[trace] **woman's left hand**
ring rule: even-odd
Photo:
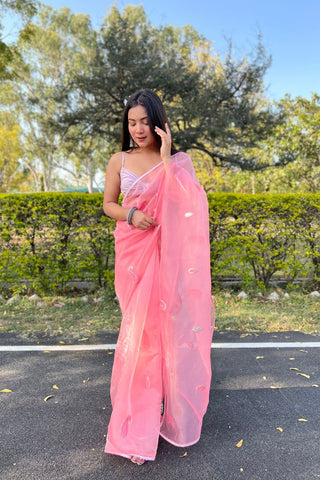
[[[161,158],[165,165],[170,162],[171,156],[171,134],[167,123],[166,122],[165,127],[166,131],[163,130],[156,126],[155,128],[155,132],[161,137],[161,145],[160,152]]]

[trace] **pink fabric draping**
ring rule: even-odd
[[[210,352],[214,322],[213,306],[211,294],[209,229],[207,197],[197,180],[191,160],[187,154],[180,152],[173,156],[165,170],[162,162],[140,178],[131,186],[123,200],[123,206],[128,207],[134,206],[152,216],[158,224],[144,231],[128,225],[125,221],[118,221],[115,233],[116,264],[115,269],[115,287],[123,316],[116,349],[110,389],[113,410],[109,424],[105,452],[129,457],[133,455],[154,461],[157,449],[159,434],[174,445],[184,447],[194,444],[199,440],[203,417],[208,406],[211,375]],[[161,404],[164,397],[164,414],[160,415]]]

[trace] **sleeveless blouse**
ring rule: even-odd
[[[130,170],[124,167],[125,155],[123,151],[122,153],[122,166],[120,172],[120,185],[121,193],[122,193],[124,197],[128,191],[133,185],[140,177]],[[143,193],[145,187],[143,183],[143,182],[138,182],[135,188],[135,193],[139,195],[139,194]]]

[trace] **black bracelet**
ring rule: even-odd
[[[133,214],[137,209],[137,207],[132,207],[129,211],[127,217],[127,224],[130,225],[132,224],[132,218]]]

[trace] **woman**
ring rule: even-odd
[[[202,421],[208,403],[211,377],[210,352],[213,327],[210,269],[210,251],[208,227],[208,211],[206,194],[198,183],[191,160],[188,155],[173,148],[164,108],[158,96],[152,90],[139,90],[128,99],[123,118],[122,151],[112,156],[107,167],[104,200],[104,213],[118,221],[115,236],[116,263],[115,268],[115,287],[123,316],[114,361],[111,383],[111,401],[113,409],[109,425],[105,452],[123,456],[139,464],[155,459],[159,434],[173,445],[185,447],[196,443],[200,436]],[[123,194],[122,206],[118,205],[119,193]]]

